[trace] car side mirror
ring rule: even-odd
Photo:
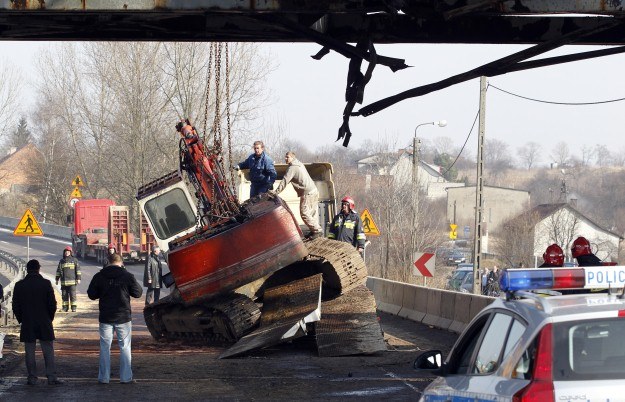
[[[413,364],[413,368],[417,370],[439,370],[442,366],[442,352],[439,350],[431,350],[423,353],[416,358]]]

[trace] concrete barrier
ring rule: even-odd
[[[496,298],[487,296],[475,295],[430,288],[372,277],[367,277],[367,286],[375,295],[377,307],[381,311],[400,316],[411,320],[458,333],[462,332],[469,322],[485,307],[491,303]]]

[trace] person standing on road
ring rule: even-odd
[[[351,197],[347,196],[341,200],[341,210],[334,218],[331,224],[328,238],[349,243],[356,247],[359,252],[363,255],[366,239],[360,218],[355,211],[355,202]]]
[[[309,227],[309,233],[307,237],[312,239],[322,235],[322,230],[318,220],[318,206],[319,192],[314,182],[303,164],[297,159],[294,152],[288,151],[285,156],[285,162],[289,165],[283,178],[275,191],[276,194],[281,193],[290,182],[300,199],[300,212],[303,222]]]
[[[142,296],[143,290],[133,275],[124,269],[122,257],[116,253],[108,257],[109,264],[94,275],[88,288],[87,295],[92,300],[99,300],[99,324],[100,346],[98,382],[104,384],[108,384],[110,380],[110,349],[114,333],[116,334],[120,350],[120,383],[125,384],[134,383],[131,365],[131,339],[132,329],[130,297],[137,298]]]
[[[37,385],[37,372],[35,355],[36,345],[36,340],[39,339],[44,359],[47,379],[49,385],[57,385],[63,382],[57,379],[54,355],[53,341],[55,340],[53,322],[57,305],[51,282],[40,275],[40,261],[32,259],[26,265],[27,273],[26,277],[15,284],[12,302],[12,308],[16,318],[21,325],[20,332],[20,341],[25,343],[25,359],[28,376],[27,385]]]
[[[261,141],[254,141],[253,146],[254,152],[244,161],[238,164],[238,169],[250,169],[250,174],[251,187],[250,192],[250,198],[262,193],[265,193],[272,189],[277,176],[277,173],[274,166],[274,161],[264,151],[264,143]]]
[[[71,302],[71,311],[75,313],[77,308],[76,291],[76,286],[80,283],[81,277],[79,262],[72,254],[72,247],[66,246],[63,252],[63,256],[59,262],[57,269],[55,283],[58,285],[61,281],[62,301],[62,309],[64,312],[68,312]]]
[[[540,268],[549,267],[563,267],[564,263],[564,253],[562,249],[559,245],[555,244],[551,244],[546,250],[543,255],[544,263],[538,267]]]
[[[160,291],[162,287],[162,265],[160,257],[160,247],[154,246],[149,256],[146,261],[145,266],[143,284],[147,289],[145,303],[147,305],[156,302],[160,299]]]

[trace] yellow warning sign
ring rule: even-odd
[[[75,187],[73,191],[70,196],[72,198],[81,198],[82,196],[82,195],[78,187]]]
[[[80,176],[78,174],[74,180],[73,180],[71,184],[74,186],[79,187],[84,185],[82,180]]]
[[[450,229],[451,229],[449,233],[449,239],[453,240],[457,239],[457,229],[458,225],[456,224],[450,224]]]
[[[364,234],[374,236],[379,236],[380,232],[371,215],[367,208],[362,213],[360,217],[362,222]]]
[[[24,214],[14,231],[14,236],[43,236],[43,233],[38,223],[30,209],[27,209]]]

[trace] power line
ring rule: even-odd
[[[479,116],[479,108],[477,112],[470,130],[461,149],[451,165],[442,173],[440,174],[443,176],[449,172],[453,167],[459,158],[463,151],[470,137],[476,123]]]
[[[571,106],[576,106],[593,105],[611,103],[623,101],[625,100],[625,98],[621,98],[609,100],[590,102],[559,102],[543,100],[529,97],[521,95],[505,90],[494,85],[489,83],[488,86],[498,90],[506,94],[530,101],[549,104]]]

